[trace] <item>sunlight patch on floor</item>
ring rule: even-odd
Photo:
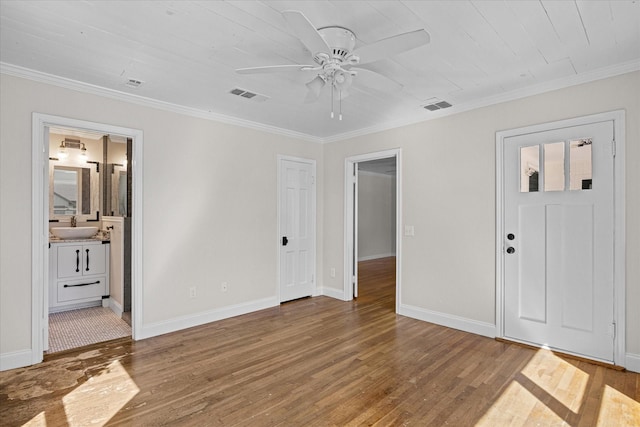
[[[553,354],[549,351],[540,349],[521,372],[538,387],[542,389],[560,403],[575,414],[579,413],[589,379],[589,375],[580,369]]]
[[[602,427],[625,427],[640,426],[640,403],[611,387],[605,384],[598,419],[597,426]]]
[[[517,426],[522,426],[529,425],[532,417],[544,425],[549,425],[560,426],[567,425],[560,417],[547,407],[517,381],[513,381],[505,390],[482,418],[478,422],[475,426],[484,426],[491,427],[504,425]]]
[[[63,399],[64,408],[69,426],[103,426],[130,400],[140,391],[136,384],[130,377],[119,361],[114,361],[100,374],[90,378],[83,384],[66,395]]]
[[[46,419],[45,412],[40,412],[39,414],[34,417],[29,421],[26,423],[21,426],[23,427],[46,427],[47,423],[46,424]]]

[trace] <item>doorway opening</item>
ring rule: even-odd
[[[32,336],[32,363],[42,362],[43,355],[126,336],[137,338],[142,315],[140,295],[141,279],[141,205],[142,131],[34,113],[33,118],[33,225]]]
[[[395,149],[346,158],[345,191],[345,257],[344,300],[351,300],[357,298],[380,298],[389,302],[395,312],[398,311],[401,292],[400,270],[401,262],[401,234],[399,233],[401,221],[401,150]]]

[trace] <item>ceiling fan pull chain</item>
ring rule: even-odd
[[[334,110],[333,112],[334,104],[334,94],[333,96],[334,89],[333,84],[332,82],[331,89],[331,117],[333,120],[334,116]]]
[[[339,119],[341,122],[342,118],[342,98],[341,91],[340,89],[339,96]]]

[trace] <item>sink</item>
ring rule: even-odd
[[[54,227],[49,230],[54,234],[54,235],[62,239],[73,239],[88,238],[93,236],[98,232],[98,227]]]

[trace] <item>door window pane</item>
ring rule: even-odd
[[[539,191],[539,145],[533,145],[535,146],[521,147],[520,150],[520,161],[521,165],[520,170],[520,192],[535,192]]]
[[[574,140],[570,141],[570,190],[586,190],[592,188],[592,138],[583,138],[585,139]]]
[[[544,191],[563,191],[565,187],[564,156],[564,142],[544,144]]]

